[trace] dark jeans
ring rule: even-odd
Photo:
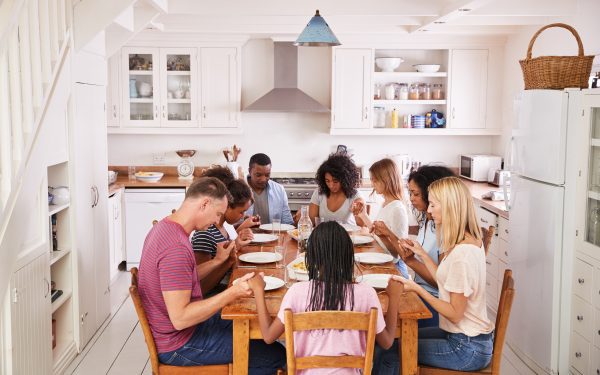
[[[420,328],[433,327],[439,327],[439,313],[434,309],[423,299],[422,300],[422,301],[432,314],[432,318],[426,319],[419,319],[418,322],[418,326],[420,330]]]
[[[449,333],[437,327],[419,328],[418,355],[418,362],[424,365],[462,371],[474,371],[487,367],[491,361],[493,346],[493,332],[489,334],[481,334],[472,338],[460,333]],[[398,351],[398,341],[396,340],[390,349],[386,351],[376,346],[373,374],[398,374],[400,366]]]
[[[233,359],[233,344],[232,321],[221,319],[219,312],[206,321],[199,324],[188,342],[178,349],[173,351],[159,354],[159,361],[164,364],[180,366],[209,365],[231,363]],[[285,348],[279,343],[268,345],[262,340],[251,340],[249,352],[249,375],[275,374],[278,368],[285,368],[286,356]]]

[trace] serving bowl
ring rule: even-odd
[[[419,72],[427,73],[431,73],[438,72],[440,68],[440,64],[417,64],[412,66]]]
[[[138,172],[136,173],[135,174],[135,178],[140,181],[145,182],[157,182],[163,177],[163,173],[161,172]]]
[[[398,68],[403,61],[405,61],[401,58],[395,57],[382,57],[380,58],[376,58],[375,60],[377,67],[378,67],[384,72],[392,72],[397,68]]]

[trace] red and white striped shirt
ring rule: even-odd
[[[195,259],[189,237],[181,225],[166,218],[153,226],[145,240],[141,257],[138,284],[139,292],[154,338],[158,353],[165,353],[178,349],[189,340],[195,330],[195,326],[180,330],[175,329],[170,320],[162,292],[167,291],[191,290],[191,302],[203,299],[197,274]]]

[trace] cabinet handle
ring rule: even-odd
[[[487,265],[491,265],[491,262],[487,261],[486,262]]]
[[[582,355],[581,352],[576,352],[575,355],[576,358],[581,358]]]
[[[577,320],[579,321],[583,321],[583,316],[581,315],[577,315]]]
[[[51,291],[50,283],[48,282],[47,278],[44,278],[44,282],[46,283],[46,292],[44,296],[44,298],[47,298],[48,295]]]
[[[165,116],[165,107],[163,104],[162,109],[162,117],[164,120]]]
[[[584,278],[578,278],[578,283],[580,284],[584,284],[584,280],[585,282]]]
[[[154,119],[157,119],[158,117],[158,105],[155,105],[155,108]]]
[[[203,118],[206,118],[206,106],[203,106],[203,110],[202,108],[203,114]]]
[[[364,112],[364,118],[365,120],[368,119],[368,107],[365,107]]]
[[[486,224],[488,223],[488,221],[482,218],[480,218],[480,221]]]
[[[96,186],[94,185],[91,186],[92,198],[92,203],[91,207],[94,208],[96,204]]]
[[[506,229],[504,230],[507,235],[509,233],[508,229]]]
[[[452,110],[452,116],[451,114],[452,119],[455,119],[455,107],[453,107]]]

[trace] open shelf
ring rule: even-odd
[[[131,98],[129,99],[130,103],[148,103],[152,104],[154,101],[154,99],[152,98]]]
[[[187,76],[191,75],[191,72],[189,71],[167,71],[167,75],[174,76]]]
[[[56,312],[63,304],[71,298],[72,294],[72,290],[63,290],[63,294],[59,297],[51,304],[52,308],[52,313]]]
[[[65,249],[67,250],[60,250],[52,251],[50,254],[50,264],[51,266],[55,263],[62,259],[72,251],[69,249]]]
[[[384,79],[394,79],[417,78],[442,78],[447,77],[448,73],[446,72],[435,72],[431,73],[415,72],[374,72],[374,78],[379,79],[379,78]]]
[[[370,135],[393,136],[437,136],[481,136],[502,135],[502,129],[463,129],[441,128],[426,128],[422,129],[414,128],[378,128],[356,129],[343,129],[335,128],[330,130],[330,135]]]
[[[373,100],[374,106],[380,106],[401,105],[445,105],[447,100]]]
[[[588,193],[588,198],[590,198],[596,200],[600,200],[600,192],[593,191],[589,190]]]
[[[152,75],[153,73],[153,71],[151,70],[130,70],[129,73],[131,75]]]
[[[69,207],[70,205],[70,203],[65,203],[67,204],[59,205],[54,205],[52,204],[48,206],[49,216],[51,216]]]

